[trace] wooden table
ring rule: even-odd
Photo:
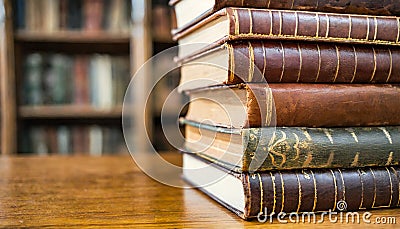
[[[264,227],[268,226],[277,227],[288,226],[277,222],[262,224],[256,221],[250,222],[243,221],[235,215],[196,190],[172,188],[156,182],[141,172],[129,156],[87,157],[83,156],[65,157],[60,156],[38,157],[4,157],[0,158],[0,226],[10,227],[29,226],[60,227],[67,226],[82,227],[86,226],[95,227],[154,227],[158,226],[167,227],[235,227],[255,226]],[[400,209],[372,210],[373,218],[377,216],[395,216],[400,225]],[[181,156],[176,153],[168,153],[166,157],[177,164],[181,164]],[[345,224],[335,224],[324,222],[323,227],[350,226]],[[301,227],[315,227],[315,224],[302,223],[289,225]],[[365,224],[349,224],[353,227],[365,227]],[[396,225],[384,225],[395,229]]]

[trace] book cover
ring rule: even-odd
[[[177,15],[178,29],[188,27],[213,13],[226,7],[240,7],[251,8],[272,9],[293,10],[297,10],[327,12],[353,14],[385,15],[388,16],[395,15],[400,16],[400,3],[395,0],[376,1],[374,0],[353,0],[349,1],[329,0],[268,0],[264,1],[258,0],[248,0],[244,1],[240,0],[204,0],[201,5],[195,0],[172,0],[168,3],[175,8]],[[194,4],[197,6],[193,8]]]
[[[204,19],[196,24],[181,31],[174,32],[174,39],[179,40],[179,44],[184,46],[179,49],[180,57],[187,56],[194,52],[189,45],[185,47],[186,44],[203,43],[196,49],[201,50],[214,43],[222,44],[227,41],[238,40],[258,39],[271,40],[280,40],[347,43],[393,45],[399,45],[400,24],[399,17],[389,16],[351,15],[332,13],[324,13],[304,11],[277,10],[267,9],[232,8],[225,8]]]
[[[191,101],[186,118],[193,121],[202,122],[206,120],[212,120],[215,124],[220,126],[240,128],[245,127],[258,127],[274,125],[281,127],[335,127],[358,126],[383,126],[400,125],[399,107],[400,89],[398,85],[382,84],[314,84],[284,83],[268,84],[260,83],[258,84],[241,84],[229,86],[222,86],[212,87],[190,91],[186,91]]]
[[[216,45],[203,52],[187,57],[183,57],[178,60],[181,66],[181,82],[180,90],[188,90],[220,84],[235,84],[244,82],[293,83],[400,83],[400,66],[396,64],[400,61],[400,49],[394,46],[364,45],[357,45],[334,43],[315,43],[262,40],[247,40],[243,41],[229,42],[223,45]],[[199,63],[208,63],[207,65]]]
[[[280,213],[313,213],[318,212],[353,211],[395,207],[399,207],[399,175],[400,171],[398,166],[345,169],[310,169],[283,171],[278,170],[259,173],[234,173],[198,157],[194,155],[184,154],[183,158],[184,168],[183,176],[185,180],[196,187],[227,208],[246,220],[260,216],[275,216]],[[346,208],[338,207],[338,203],[345,203]]]
[[[214,126],[182,119],[180,123],[185,124],[186,141],[185,146],[188,151],[196,153],[231,170],[239,171],[257,171],[301,169],[308,168],[349,168],[375,166],[384,166],[399,165],[400,159],[400,127],[396,126],[378,127],[354,127],[332,128],[286,127],[244,128],[240,129]]]

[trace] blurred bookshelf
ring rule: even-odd
[[[6,79],[2,79],[2,101],[7,103],[2,105],[2,150],[2,154],[25,153],[47,154],[51,153],[100,155],[106,153],[126,153],[121,124],[123,97],[130,78],[152,54],[175,44],[169,34],[173,22],[171,12],[166,1],[131,0],[3,0],[6,14],[5,28],[6,61],[1,64]],[[134,121],[145,120],[151,137],[158,131],[156,126],[152,125],[155,114],[153,110],[152,100],[146,104],[143,90],[134,90],[135,107],[143,107],[147,105],[148,109],[146,113],[135,111],[133,117]],[[148,146],[141,144],[147,136],[143,130],[137,130],[134,137],[135,150],[145,150]],[[144,84],[151,85],[151,78]],[[156,147],[163,149],[163,144]],[[6,132],[7,139],[3,136]]]

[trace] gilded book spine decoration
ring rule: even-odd
[[[371,127],[349,128],[306,128],[294,127],[290,128],[280,127],[275,128],[254,128],[242,130],[243,141],[246,146],[242,162],[242,171],[248,171],[252,160],[264,160],[259,169],[257,170],[262,171],[274,169],[324,168],[345,168],[375,166],[387,166],[398,165],[400,161],[400,127]]]
[[[396,0],[377,1],[375,0],[349,0],[345,1],[331,0],[266,0],[262,1],[258,0],[245,0],[247,1],[239,0],[216,0],[216,9],[220,9],[229,6],[259,8],[281,9],[300,10],[330,12],[352,13],[359,14],[384,15],[400,15],[400,2]]]
[[[264,78],[269,83],[276,83],[280,82],[289,83],[301,82],[308,83],[400,83],[400,65],[396,64],[400,62],[400,48],[392,46],[365,46],[344,44],[324,43],[283,42],[281,41],[257,41],[251,40],[249,41],[228,43],[225,46],[228,50],[230,61],[230,77],[227,83],[230,84],[242,82],[263,82]],[[250,72],[255,67],[259,70]]]
[[[259,9],[227,8],[226,11],[230,20],[230,24],[229,39],[258,38],[287,40],[285,39],[296,40],[303,40],[341,42],[362,43],[395,45],[399,45],[400,25],[400,18],[392,16],[351,15],[327,13],[279,10]]]
[[[381,167],[376,168],[341,169],[297,170],[288,172],[282,171],[274,171],[263,173],[248,174],[246,173],[242,174],[246,199],[246,205],[244,214],[244,218],[255,217],[261,213],[266,215],[277,214],[281,212],[289,213],[296,212],[317,212],[330,210],[335,211],[345,209],[337,209],[337,204],[339,201],[346,202],[348,211],[390,207],[396,207],[400,206],[399,190],[399,175],[400,171],[398,167]]]

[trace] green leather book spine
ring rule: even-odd
[[[244,144],[246,145],[243,155],[242,171],[255,171],[250,166],[252,160],[260,161],[257,171],[264,171],[274,169],[328,168],[345,168],[375,166],[387,166],[398,165],[400,160],[400,127],[368,127],[346,128],[322,128],[279,127],[275,128],[257,128],[243,129],[241,132]]]

